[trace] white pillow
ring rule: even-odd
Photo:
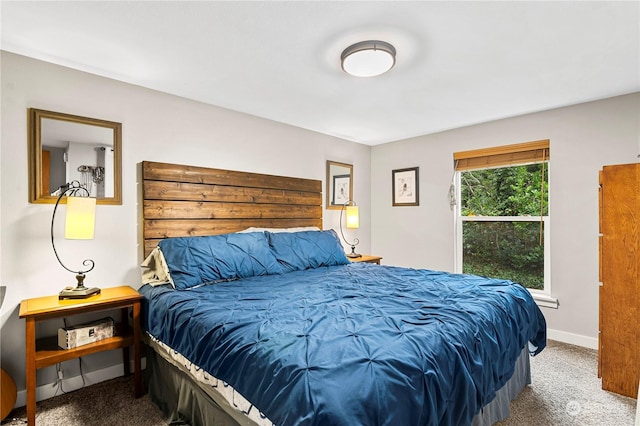
[[[154,286],[170,283],[175,289],[175,285],[170,275],[168,266],[160,247],[156,246],[153,250],[141,264],[142,274],[142,284],[148,284]]]
[[[272,233],[291,232],[315,231],[320,231],[320,228],[313,226],[309,226],[307,227],[302,227],[280,228],[265,228],[251,227],[241,231],[238,231],[238,233],[259,232],[263,232],[267,231]]]

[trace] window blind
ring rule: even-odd
[[[521,165],[529,163],[542,163],[541,196],[540,207],[541,205],[540,217],[539,244],[542,245],[543,241],[543,219],[544,215],[543,206],[545,174],[544,162],[549,160],[549,140],[540,140],[531,142],[488,148],[458,152],[454,153],[454,163],[455,171],[459,171]]]
[[[457,152],[454,153],[454,162],[456,171],[491,168],[547,161],[549,160],[549,140],[538,141],[488,148]]]

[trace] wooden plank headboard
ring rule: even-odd
[[[213,235],[239,231],[251,227],[265,227],[280,228],[304,226],[316,226],[322,229],[322,182],[317,180],[287,177],[145,161],[142,165],[142,180],[144,257],[148,255],[161,239],[172,237]]]

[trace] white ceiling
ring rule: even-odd
[[[391,1],[361,2],[329,1],[198,1],[160,1],[10,2],[1,2],[1,49],[115,79],[369,145],[373,145],[507,117],[640,91],[640,1],[575,2]],[[340,68],[340,53],[352,43],[375,38],[395,45],[398,63],[391,71],[377,78],[357,78],[346,75]]]

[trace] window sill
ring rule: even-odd
[[[559,305],[558,299],[545,294],[530,291],[530,293],[538,305],[537,306],[550,308],[557,309]]]

